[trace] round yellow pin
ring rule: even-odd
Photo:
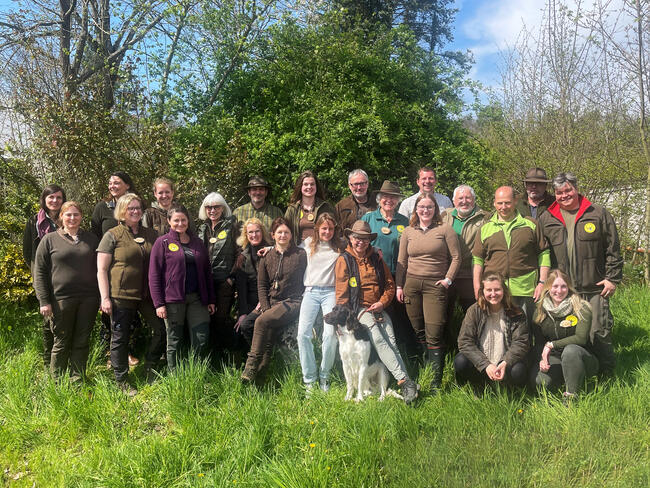
[[[397,225],[396,228],[399,233],[402,233],[404,231],[405,227],[402,225]]]
[[[585,232],[589,233],[593,233],[594,232],[596,228],[594,224],[590,222],[586,223],[585,222],[584,228]]]
[[[170,243],[168,246],[168,249],[173,252],[175,252],[179,250],[179,246],[178,245],[174,243]]]
[[[217,235],[218,239],[224,239],[226,237],[227,233],[225,230],[223,230]]]
[[[349,282],[349,286],[352,287],[357,287],[357,282],[355,277],[350,277]]]

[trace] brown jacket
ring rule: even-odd
[[[301,302],[304,291],[303,277],[307,264],[307,259],[305,250],[292,244],[284,253],[280,253],[275,247],[266,254],[260,261],[258,265],[258,297],[262,311],[267,310],[277,303],[286,300]]]
[[[349,195],[337,203],[335,207],[337,220],[341,229],[351,228],[356,220],[360,219],[360,216],[358,216],[359,206],[353,196]],[[377,206],[376,201],[371,198],[370,191],[368,194],[368,200],[366,203],[370,211],[376,210]]]
[[[525,192],[519,196],[518,201],[517,200],[516,208],[522,216],[527,217],[532,217],[529,205],[527,199],[527,193]],[[542,201],[538,206],[537,213],[535,218],[539,219],[540,217],[548,208],[551,205],[555,202],[555,197],[547,192],[545,192],[544,197]]]
[[[336,281],[335,286],[336,303],[342,305],[348,305],[350,298],[350,286],[359,286],[361,289],[361,306],[367,307],[379,301],[382,303],[385,309],[390,304],[394,297],[395,293],[395,283],[388,267],[382,259],[381,262],[384,267],[384,271],[385,281],[383,294],[380,295],[380,285],[377,281],[377,274],[369,258],[374,251],[373,247],[370,245],[364,258],[358,258],[350,245],[347,250],[355,259],[359,269],[360,283],[349,282],[351,277],[344,257],[339,257],[336,263],[335,270]]]

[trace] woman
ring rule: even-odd
[[[274,333],[287,326],[298,317],[302,295],[304,291],[303,277],[307,263],[306,252],[294,244],[289,223],[283,218],[279,217],[273,221],[271,229],[275,245],[259,262],[258,281],[258,296],[260,304],[260,314],[255,321],[250,351],[241,379],[245,384],[256,380],[261,383],[270,361]]]
[[[44,235],[36,252],[34,264],[34,286],[40,306],[40,313],[45,317],[52,317],[52,331],[54,339],[51,355],[50,368],[53,375],[57,378],[69,370],[72,379],[80,379],[84,374],[88,357],[90,337],[99,306],[99,298],[96,277],[96,262],[95,253],[98,243],[97,237],[92,233],[81,229],[82,211],[80,205],[73,201],[67,201],[60,208],[61,229]]]
[[[128,356],[132,322],[139,311],[154,334],[146,356],[145,369],[149,381],[153,379],[153,368],[163,352],[163,325],[156,315],[149,293],[147,278],[151,249],[158,236],[154,230],[140,225],[144,203],[135,193],[127,193],[118,200],[115,209],[115,218],[120,223],[104,234],[97,250],[97,277],[101,299],[100,307],[103,312],[111,317],[111,339],[110,354],[116,381],[121,389],[130,391],[127,382],[129,367]]]
[[[257,282],[259,262],[260,258],[258,252],[263,248],[271,244],[271,240],[261,220],[256,218],[249,218],[244,222],[242,235],[238,238],[237,243],[242,249],[241,257],[241,264],[235,272],[235,282],[238,300],[238,319],[235,325],[235,330],[243,335],[249,344],[251,342],[254,323],[259,314],[260,305],[259,303]]]
[[[395,293],[395,283],[386,264],[370,245],[370,241],[376,239],[377,235],[371,232],[368,223],[358,219],[350,229],[345,229],[345,235],[350,242],[344,253],[338,259],[335,266],[335,283],[336,304],[348,306],[358,315],[360,323],[369,329],[370,339],[380,359],[400,385],[404,400],[408,405],[417,399],[419,386],[409,377],[403,360],[397,348],[391,320],[384,310],[390,303]]]
[[[23,258],[33,275],[33,268],[37,247],[43,237],[47,234],[56,230],[58,226],[59,213],[62,205],[66,200],[65,192],[59,185],[52,184],[45,187],[42,192],[40,198],[40,208],[38,212],[27,221],[24,232],[23,241]],[[42,329],[43,339],[43,359],[46,369],[50,367],[50,357],[54,338],[51,329],[52,324],[51,317],[44,317]]]
[[[114,212],[117,201],[120,197],[129,192],[135,193],[135,186],[132,180],[128,174],[122,171],[115,171],[109,176],[108,187],[109,192],[108,196],[96,204],[91,219],[91,229],[100,241],[104,234],[110,229],[116,226],[118,223],[114,216]],[[108,356],[111,340],[111,323],[110,316],[102,312],[100,334],[100,338]],[[133,356],[129,354],[129,364],[133,366],[138,364],[139,360]],[[109,360],[106,366],[111,367],[111,361]]]
[[[323,391],[329,391],[329,381],[330,371],[334,362],[338,343],[336,338],[334,325],[324,322],[323,326],[322,347],[322,358],[319,375],[316,365],[312,341],[312,330],[320,310],[324,316],[331,312],[336,302],[335,297],[335,265],[340,254],[346,247],[333,214],[323,213],[316,221],[314,229],[314,237],[309,237],[303,242],[307,257],[307,265],[304,277],[305,290],[300,308],[299,321],[297,339],[303,378],[307,391],[311,390],[315,382],[320,378],[320,386]]]
[[[504,277],[500,274],[492,272],[483,276],[480,286],[478,301],[469,308],[461,327],[458,340],[459,351],[454,360],[454,365],[457,382],[462,385],[468,381],[477,386],[483,386],[488,380],[507,383],[517,386],[525,385],[527,371],[525,358],[529,348],[529,332],[526,317],[522,310],[513,304],[511,293],[506,286]]]
[[[174,202],[175,192],[173,182],[166,178],[162,177],[154,180],[153,185],[153,194],[156,201],[152,202],[151,206],[144,211],[142,221],[142,226],[154,229],[158,236],[160,236],[169,232],[169,225],[167,219],[167,213]]]
[[[167,344],[167,361],[170,371],[174,371],[178,363],[177,355],[186,323],[189,330],[192,350],[199,355],[205,351],[209,338],[210,315],[214,313],[216,300],[207,250],[201,241],[189,231],[189,214],[183,206],[172,206],[168,212],[168,220],[170,231],[156,240],[152,248],[148,274],[150,291],[157,316],[165,321]]]
[[[431,385],[432,392],[436,392],[441,386],[444,364],[444,354],[443,331],[446,320],[447,298],[447,289],[451,285],[460,266],[460,250],[457,236],[451,226],[442,224],[437,202],[432,193],[424,192],[416,199],[415,208],[409,227],[404,230],[400,243],[396,278],[397,286],[397,300],[406,304],[406,310],[421,347],[426,350],[426,359],[432,364],[433,378]]]
[[[536,373],[536,385],[548,388],[559,387],[564,381],[565,387],[563,398],[566,403],[578,394],[586,377],[594,376],[598,371],[599,363],[589,346],[589,336],[592,320],[592,311],[589,303],[580,298],[571,283],[569,276],[560,270],[553,270],[548,276],[537,305],[533,328],[537,349],[537,357],[541,356],[538,368],[533,368]]]
[[[312,237],[314,233],[314,224],[320,215],[326,212],[334,215],[336,210],[325,200],[324,189],[312,171],[304,171],[297,179],[284,217],[289,223],[295,245],[299,245],[308,237]]]
[[[237,222],[223,196],[218,193],[214,192],[207,195],[202,202],[199,212],[199,218],[203,221],[198,230],[198,237],[208,250],[217,302],[216,312],[212,317],[211,338],[212,348],[215,355],[214,360],[216,361],[220,353],[227,349],[232,349],[234,345],[234,335],[232,327],[228,325],[228,320],[233,297],[236,256],[238,252],[236,241],[239,233]]]

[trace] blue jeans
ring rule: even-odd
[[[335,287],[314,287],[306,287],[300,309],[297,339],[304,383],[314,383],[318,378],[312,340],[312,329],[320,309],[324,315],[329,314],[335,305]],[[338,344],[335,334],[334,326],[324,322],[322,342],[322,358],[319,378],[325,382],[328,378],[335,359]]]

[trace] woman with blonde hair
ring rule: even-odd
[[[315,382],[320,379],[320,388],[327,393],[329,389],[329,375],[335,359],[337,347],[337,342],[334,325],[324,322],[322,340],[322,358],[319,374],[316,365],[312,343],[313,327],[321,310],[324,317],[332,310],[336,303],[335,284],[335,266],[340,253],[345,250],[346,243],[341,234],[340,229],[333,215],[329,213],[323,213],[317,219],[314,228],[314,236],[306,239],[303,244],[307,255],[307,265],[304,277],[305,291],[301,302],[297,338],[300,361],[303,374],[303,380],[308,391],[312,389]]]
[[[40,306],[40,313],[45,317],[53,316],[52,331],[54,338],[51,354],[50,368],[53,376],[60,376],[68,369],[73,379],[80,379],[85,372],[88,357],[90,337],[97,314],[99,303],[99,297],[96,276],[97,272],[95,251],[98,244],[98,238],[94,233],[81,229],[82,213],[81,207],[77,202],[67,201],[60,207],[60,217],[61,225],[58,229],[43,236],[36,252],[34,266],[34,286]]]
[[[128,353],[131,330],[131,324],[139,312],[153,333],[151,342],[146,356],[145,369],[149,381],[153,380],[153,369],[164,350],[164,324],[158,319],[149,293],[148,280],[148,271],[151,249],[158,236],[154,230],[141,225],[143,202],[139,196],[133,193],[127,193],[118,199],[115,209],[115,215],[118,225],[108,230],[104,235],[97,249],[97,277],[101,299],[100,306],[102,311],[111,317],[111,340],[110,349],[111,361],[116,381],[122,390],[133,393],[127,382],[129,370]]]
[[[534,318],[533,330],[535,337],[537,357],[541,357],[537,366],[534,370],[536,386],[558,387],[564,382],[566,387],[562,398],[568,402],[579,392],[585,378],[597,374],[599,365],[597,359],[590,349],[589,336],[592,320],[592,311],[589,303],[582,299],[573,287],[569,276],[561,270],[557,269],[550,272],[544,285]]]

